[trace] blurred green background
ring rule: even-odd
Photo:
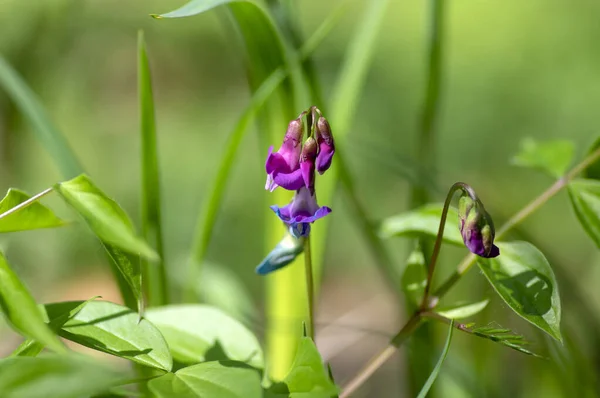
[[[437,127],[437,170],[434,177],[416,173],[416,135],[425,82],[427,1],[390,2],[351,132],[344,148],[362,201],[376,220],[407,210],[410,183],[434,186],[435,199],[443,200],[445,189],[456,181],[466,181],[476,189],[498,226],[553,182],[540,173],[510,165],[522,138],[573,140],[580,157],[598,136],[597,122],[600,99],[600,3],[583,0],[449,1],[447,5],[441,113]],[[229,132],[250,98],[240,49],[220,10],[181,20],[153,20],[148,14],[170,11],[183,1],[146,1],[0,0],[0,52],[32,87],[97,184],[116,199],[135,220],[139,215],[139,154],[136,64],[137,29],[144,28],[153,76],[162,180],[167,261],[175,292],[184,276],[197,216]],[[434,394],[451,397],[510,397],[599,396],[600,346],[600,274],[598,250],[577,223],[564,191],[524,223],[514,236],[529,239],[546,254],[557,274],[563,307],[564,346],[557,346],[506,308],[479,272],[473,269],[445,301],[491,298],[491,305],[474,319],[478,324],[499,324],[526,335],[534,343],[532,349],[549,357],[549,361],[538,360],[457,332]],[[404,308],[380,277],[341,198],[326,204],[334,208],[326,255],[325,274],[317,317],[317,341],[325,359],[331,362],[338,383],[342,383],[383,346],[405,320]],[[59,229],[0,236],[0,244],[40,302],[88,298],[95,295],[119,301],[102,249],[82,225]],[[264,280],[253,273],[263,254],[263,224],[266,216],[263,161],[254,131],[245,138],[207,256],[211,263],[233,271],[250,292],[258,308],[262,308]],[[34,194],[62,179],[54,165],[4,91],[0,91],[0,190],[16,186]],[[327,98],[338,74],[340,63],[366,2],[351,0],[350,8],[315,54],[319,76]],[[363,387],[357,397],[402,397],[407,387],[404,357],[410,343]],[[297,1],[298,17],[306,37],[321,23],[337,2]],[[450,272],[466,251],[445,246],[436,279]],[[386,243],[401,270],[409,245],[399,238]],[[0,352],[9,353],[19,339],[4,327]],[[438,341],[432,342],[440,352],[447,328],[435,326]],[[51,197],[45,202],[67,217],[75,217]],[[265,324],[259,315],[252,325],[260,332]]]

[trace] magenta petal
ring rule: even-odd
[[[280,171],[289,172],[289,168],[285,160],[282,155],[276,152],[274,154],[272,151],[272,145],[269,149],[269,154],[266,161],[265,166],[267,174],[271,174],[276,171]]]
[[[300,167],[305,187],[312,191],[314,186],[315,170],[315,166],[314,162],[309,161],[305,161],[300,163]]]
[[[320,151],[317,157],[316,162],[316,167],[319,174],[323,174],[327,170],[330,168],[333,156],[335,152],[335,147],[331,146],[324,142],[321,142],[319,146],[320,147]]]
[[[297,190],[304,186],[304,182],[301,169],[298,169],[290,173],[280,173],[275,172],[273,175],[273,181],[278,185],[288,190]]]

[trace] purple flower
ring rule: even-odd
[[[494,243],[495,232],[493,222],[490,215],[486,212],[482,204],[479,200],[475,201],[470,196],[466,195],[460,198],[459,203],[459,226],[463,240],[466,246],[472,253],[485,258],[491,258],[496,257],[500,254],[499,249]]]
[[[321,207],[318,206],[314,192],[312,193],[305,187],[301,187],[294,196],[291,203],[281,208],[275,205],[271,206],[271,208],[283,222],[289,226],[290,232],[294,237],[298,238],[301,236],[308,236],[310,232],[310,223],[314,222],[318,219],[326,216],[331,212],[330,208],[325,206]]]
[[[304,144],[300,158],[300,165],[302,176],[304,183],[305,187],[309,189],[310,193],[314,191],[315,169],[315,160],[317,156],[318,148],[317,143],[313,137],[309,137]]]
[[[269,152],[265,166],[267,174],[267,179],[265,189],[272,191],[279,186],[289,190],[296,190],[304,185],[302,174],[300,167],[301,141],[303,133],[303,125],[301,119],[295,119],[289,123],[284,140],[280,148],[277,152],[273,152],[273,147],[269,147]]]
[[[319,174],[323,174],[330,167],[333,156],[335,152],[335,146],[333,137],[329,123],[324,117],[319,117],[316,130],[317,134],[317,140],[319,147],[319,153],[316,159],[316,167]]]

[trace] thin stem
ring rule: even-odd
[[[310,236],[306,236],[304,244],[304,252],[305,268],[306,278],[307,296],[309,317],[309,321],[307,327],[308,331],[308,336],[314,340],[314,289],[313,276],[312,263],[310,241]]]
[[[391,341],[389,345],[384,348],[380,353],[373,357],[365,367],[360,371],[347,383],[339,397],[340,398],[347,398],[359,388],[365,381],[369,379],[374,372],[378,369],[397,351],[400,346],[418,327],[421,323],[422,319],[418,313],[415,313],[408,321],[405,325]]]
[[[598,148],[561,178],[559,179],[545,191],[526,205],[523,209],[510,218],[496,233],[496,239],[500,239],[509,231],[537,210],[550,199],[567,186],[570,181],[595,162],[600,159],[600,148]],[[435,292],[435,296],[439,298],[443,297],[476,262],[476,256],[472,254],[468,254],[459,264],[456,270]]]
[[[39,193],[23,202],[1,214],[0,215],[0,219],[1,219],[27,207],[40,199],[44,196],[52,192],[53,188],[51,187]]]

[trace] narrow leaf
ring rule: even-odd
[[[600,249],[600,181],[587,179],[577,179],[570,182],[568,186],[568,190],[571,203],[578,219],[585,231]]]
[[[207,398],[211,397],[226,398],[262,398],[262,391],[260,377],[258,371],[244,363],[233,361],[212,361],[184,368],[174,373],[170,373],[148,381],[148,387],[155,398],[185,397],[190,398]]]
[[[522,336],[514,333],[508,329],[500,329],[485,327],[480,327],[469,330],[469,327],[466,325],[459,329],[466,332],[471,333],[479,337],[484,338],[503,345],[522,353],[540,358],[544,358],[543,357],[523,347],[529,343]],[[502,333],[493,333],[499,329]]]
[[[382,223],[380,230],[380,237],[387,238],[397,236],[418,237],[422,235],[426,235],[435,238],[437,235],[443,208],[443,204],[429,204],[414,210],[410,211],[385,219]],[[451,207],[448,212],[447,219],[447,223],[444,230],[443,241],[461,246],[464,245],[458,226],[458,213],[456,209]]]
[[[454,321],[451,321],[446,341],[441,355],[432,372],[428,378],[425,384],[422,388],[417,397],[418,398],[425,398],[427,395],[431,387],[437,378],[441,369],[441,367],[446,357],[449,350],[454,328]]]
[[[0,306],[7,320],[17,331],[25,336],[35,340],[57,352],[64,353],[66,349],[44,321],[42,314],[35,301],[29,292],[10,267],[3,255],[0,252]]]
[[[65,222],[59,218],[48,208],[37,201],[34,201],[30,204],[16,211],[6,214],[10,210],[32,198],[31,196],[17,189],[11,188],[0,202],[0,233],[20,231],[47,228],[59,227],[65,225]]]
[[[582,172],[582,176],[586,178],[591,179],[600,180],[600,161],[597,160],[589,166]],[[590,147],[586,156],[587,157],[600,148],[600,136]]]
[[[573,142],[565,140],[558,140],[541,142],[530,138],[526,138],[521,141],[519,153],[512,159],[512,163],[518,166],[539,169],[553,177],[558,178],[562,177],[571,163],[574,152],[574,146]]]
[[[456,304],[450,307],[442,308],[438,309],[436,312],[445,317],[451,319],[462,319],[470,317],[480,312],[488,305],[489,301],[490,300],[486,299],[481,301],[473,303],[461,304]]]
[[[138,321],[138,314],[126,307],[106,301],[92,301],[86,305],[71,319],[66,322],[59,331],[59,336],[93,349],[124,358],[149,367],[170,371],[172,367],[172,358],[165,340],[156,326],[144,319]],[[64,302],[45,305],[50,320],[79,306],[82,302]]]
[[[554,274],[548,262],[542,253],[534,246],[527,242],[512,242],[508,243],[498,243],[501,255],[492,259],[478,258],[478,265],[495,290],[513,311],[557,340],[562,341],[560,330],[561,308],[558,287]]]
[[[152,308],[147,311],[146,317],[158,327],[168,343],[174,359],[185,364],[195,364],[201,362],[215,360],[234,360],[247,363],[257,368],[263,368],[264,363],[262,350],[256,337],[243,325],[216,308],[204,305],[187,304],[189,305],[174,305],[157,308]]]

